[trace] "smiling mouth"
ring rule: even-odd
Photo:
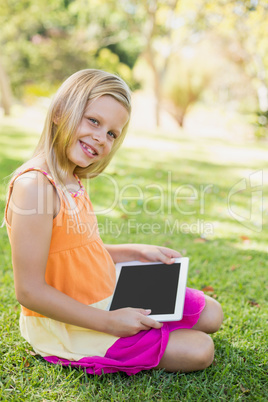
[[[79,140],[79,141],[81,145],[86,151],[92,155],[98,155],[98,153],[94,150],[96,149],[94,149],[85,143]]]

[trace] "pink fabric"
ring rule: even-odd
[[[95,356],[91,357],[85,357],[77,361],[71,361],[54,356],[44,357],[47,361],[55,364],[70,365],[74,367],[81,367],[85,368],[86,372],[90,374],[100,375],[104,373],[112,373],[122,371],[129,375],[135,374],[142,370],[148,370],[158,365],[165,351],[169,337],[169,333],[175,330],[185,328],[191,328],[196,324],[205,305],[205,300],[203,292],[193,289],[187,288],[186,293],[183,317],[181,321],[164,323],[161,329],[151,329],[148,331],[141,331],[137,334],[133,336],[118,339],[107,351],[104,357]]]

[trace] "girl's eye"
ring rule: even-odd
[[[95,125],[99,124],[98,123],[98,121],[97,120],[93,118],[89,118],[90,121]]]
[[[109,131],[108,134],[112,139],[116,139],[118,137],[111,131]]]
[[[97,126],[99,125],[99,121],[94,118],[88,117],[88,119],[93,125]],[[117,137],[117,135],[111,131],[110,131],[107,133],[110,138],[112,139],[116,139]]]

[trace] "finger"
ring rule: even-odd
[[[144,317],[141,321],[141,325],[142,323],[145,326],[149,326],[147,327],[158,329],[162,327],[163,325],[163,323],[161,323],[148,317]]]
[[[142,324],[149,327],[150,328],[161,328],[163,324],[147,316],[151,313],[151,310],[149,309],[143,310],[145,309],[138,309],[138,310],[142,315],[143,313],[144,318],[142,318],[141,323]]]
[[[164,263],[168,265],[170,265],[176,262],[174,261],[177,259],[173,258],[167,258],[165,262]]]
[[[178,252],[173,251],[173,252],[166,253],[164,252],[165,255],[170,258],[175,258],[173,259],[177,258],[181,258],[183,256]]]
[[[165,254],[166,256],[171,257],[177,258],[181,257],[181,254],[177,251],[169,248],[163,247],[159,247],[159,250]]]
[[[151,314],[151,310],[149,309],[136,309],[138,312],[146,316],[149,316],[147,315]]]
[[[143,324],[144,323],[140,323],[140,330],[144,330],[147,331],[151,329],[151,327]]]
[[[165,263],[166,264],[171,264],[175,262],[175,258],[180,258],[181,256],[181,254],[180,253],[176,251],[171,249],[164,248],[160,247],[162,248],[159,248],[160,254],[161,252],[160,258],[161,262]]]
[[[163,263],[166,264],[173,264],[175,262],[175,258],[174,257],[170,257],[162,253],[159,256],[158,260]]]

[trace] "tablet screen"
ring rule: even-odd
[[[147,309],[151,309],[153,315],[164,314],[173,314],[175,310],[175,306],[181,263],[175,263],[171,265],[161,264],[140,265],[122,266],[121,272],[116,287],[110,310],[114,310],[126,307],[140,308]]]

